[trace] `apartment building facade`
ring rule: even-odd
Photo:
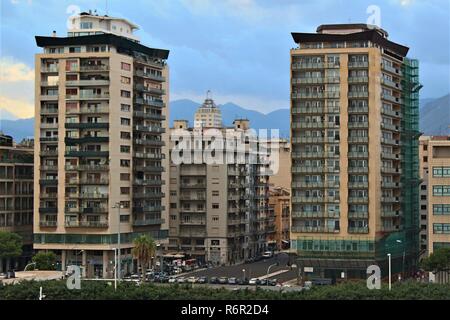
[[[394,272],[410,271],[417,264],[419,216],[418,207],[419,174],[418,153],[418,92],[421,87],[418,81],[418,61],[406,58],[408,48],[388,40],[387,32],[377,27],[362,24],[320,25],[315,33],[292,33],[294,41],[298,46],[291,50],[291,82],[292,208],[291,241],[292,247],[299,255],[299,265],[310,267],[319,275],[334,278],[340,277],[342,273],[347,277],[365,277],[366,267],[377,263],[381,268],[384,275],[387,271],[387,254],[391,253]]]
[[[23,243],[21,256],[16,258],[8,258],[4,259],[0,258],[0,273],[6,272],[10,270],[23,270],[26,264],[30,261],[33,249],[32,243],[33,223],[33,150],[32,141],[25,141],[19,144],[15,144],[12,137],[6,135],[0,134],[0,231],[11,232],[20,235]]]
[[[274,249],[279,250],[284,250],[289,248],[290,242],[290,225],[291,221],[290,214],[290,190],[280,187],[273,187],[271,186],[269,190],[269,205],[272,209],[274,213],[275,219],[275,232],[273,241],[274,245]]]
[[[268,204],[268,172],[264,163],[248,161],[255,151],[249,148],[250,142],[240,152],[231,152],[231,162],[207,163],[200,156],[200,161],[193,163],[188,161],[175,164],[173,150],[170,168],[170,207],[169,252],[181,254],[188,258],[195,258],[200,261],[217,265],[238,263],[262,253],[267,247],[268,239],[274,232],[274,218]],[[212,138],[211,132],[203,128],[189,128],[186,120],[174,121],[174,128],[170,133],[175,134],[181,130],[186,133],[192,134],[192,146],[196,141],[205,148],[211,144]],[[236,120],[232,128],[217,127],[213,129],[224,135],[229,134],[240,139],[245,139],[245,130],[249,129],[249,120]],[[230,155],[224,148],[219,148],[214,151],[225,158]],[[171,139],[171,150],[177,147],[177,139]],[[236,161],[238,157],[246,160],[240,162]],[[225,142],[235,144],[236,140]],[[191,152],[194,159],[195,150]]]
[[[428,253],[430,254],[439,248],[450,248],[450,136],[432,136],[430,137],[422,137],[421,142],[425,146],[422,161],[424,170],[428,171],[427,181],[426,181],[428,196],[427,202],[428,218]]]
[[[36,75],[35,102],[36,123],[35,127],[34,218],[34,249],[39,250],[50,250],[57,253],[62,271],[70,264],[81,265],[85,276],[109,278],[113,276],[116,252],[119,247],[122,259],[121,274],[129,272],[135,267],[131,253],[133,239],[142,234],[149,235],[162,245],[167,240],[168,226],[166,207],[167,155],[168,142],[167,137],[168,69],[166,62],[169,51],[142,46],[133,32],[138,27],[125,19],[82,13],[70,21],[72,26],[67,37],[36,37],[37,44],[44,52],[36,55],[35,61]]]
[[[207,97],[202,105],[198,109],[195,114],[194,127],[213,128],[218,128],[222,127],[222,117],[220,109],[209,96],[209,90],[207,96]]]
[[[419,139],[419,170],[421,182],[420,187],[419,195],[420,217],[420,231],[419,235],[420,239],[420,246],[421,256],[424,257],[428,255],[428,209],[429,204],[428,189],[429,188],[428,181],[429,168],[428,155],[428,142],[430,138],[429,136],[421,136]]]

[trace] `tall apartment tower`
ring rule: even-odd
[[[86,276],[112,277],[114,266],[114,254],[120,243],[122,263],[122,272],[128,272],[135,267],[131,254],[132,242],[137,235],[147,234],[161,244],[167,239],[168,231],[165,191],[168,139],[164,133],[167,127],[168,79],[167,50],[150,48],[141,44],[133,31],[138,27],[124,19],[83,13],[72,19],[68,37],[36,37],[37,45],[45,51],[36,55],[35,66],[36,70],[35,107],[36,114],[35,175],[34,248],[38,250],[52,250],[58,254],[63,271],[69,263],[81,265]]]
[[[418,61],[406,58],[408,48],[388,40],[387,32],[375,26],[363,24],[320,25],[315,33],[292,33],[293,39],[298,46],[291,50],[291,78],[292,210],[291,239],[292,247],[299,255],[299,265],[313,268],[315,274],[331,278],[346,277],[366,277],[366,267],[372,264],[379,264],[383,274],[387,274],[387,253],[392,255],[393,272],[406,272],[414,268],[418,258],[418,229],[419,223],[418,200],[419,182],[418,165],[418,92],[421,87],[418,81]]]
[[[220,109],[216,105],[213,100],[209,96],[209,90],[207,96],[207,97],[202,105],[198,109],[195,114],[194,127],[199,128],[222,128],[222,117]]]
[[[268,173],[263,169],[266,165],[259,162],[251,163],[248,159],[260,151],[249,148],[251,139],[245,144],[245,130],[249,129],[249,120],[235,120],[232,128],[214,128],[222,133],[224,137],[228,133],[246,145],[236,153],[231,153],[233,160],[227,163],[208,164],[201,158],[199,162],[175,164],[172,153],[172,159],[170,167],[170,212],[169,251],[175,256],[181,255],[216,265],[238,263],[262,253],[267,249],[267,240],[274,232],[274,216],[268,205]],[[181,129],[191,134],[193,144],[201,141],[203,148],[207,147],[213,139],[205,128],[189,128],[186,120],[175,121],[172,133],[177,134],[177,130]],[[215,151],[223,154],[226,159],[227,153],[225,149]],[[176,148],[177,140],[173,140],[171,144],[171,149]],[[226,140],[227,146],[236,142]],[[239,162],[235,159],[239,157],[246,160]]]
[[[23,245],[21,256],[16,258],[0,258],[0,273],[6,272],[12,269],[17,270],[21,270],[25,267],[26,263],[30,261],[33,249],[32,241],[33,227],[33,154],[32,140],[23,142],[25,143],[15,144],[12,137],[0,133],[0,231],[16,233],[21,236]]]

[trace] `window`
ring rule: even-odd
[[[120,173],[120,180],[123,181],[129,181],[130,179],[130,174],[128,173]]]
[[[421,185],[421,190],[427,190],[427,186],[425,185]]]
[[[122,159],[120,161],[120,166],[123,167],[130,167],[130,160]]]
[[[450,167],[433,167],[433,177],[450,177]]]
[[[217,203],[213,203],[212,206],[213,209],[219,209],[219,204]]]
[[[131,96],[131,95],[130,91],[122,90],[121,91],[121,97],[128,98],[132,97]]]
[[[80,22],[80,29],[92,29],[93,27],[93,23],[91,22]]]
[[[130,112],[130,105],[126,104],[121,104],[121,111],[124,112]]]
[[[426,156],[423,157],[423,162],[428,162],[428,157]]]
[[[219,220],[219,216],[213,216],[212,219],[214,222],[218,222]]]
[[[439,185],[437,186],[433,186],[433,196],[450,196],[450,185]]]
[[[211,240],[211,242],[210,242],[212,246],[219,246],[220,244],[220,240]]]
[[[130,146],[122,145],[120,147],[120,152],[123,153],[130,153]]]
[[[121,118],[121,125],[130,126],[131,122],[129,118]]]
[[[219,191],[217,190],[213,190],[212,192],[212,196],[219,196]]]
[[[450,204],[434,204],[433,207],[433,214],[436,215],[450,215]]]
[[[69,49],[69,53],[80,53],[81,51],[81,47],[70,47]]]
[[[128,187],[121,187],[120,190],[121,195],[126,195],[130,194],[130,188]]]
[[[121,83],[124,84],[130,84],[131,82],[131,78],[123,76],[121,76]]]
[[[129,222],[130,218],[130,215],[121,215],[120,218],[120,222]]]
[[[421,205],[421,210],[426,210],[427,208],[427,206],[425,205]]]
[[[120,205],[121,207],[126,209],[129,208],[130,208],[130,201],[120,201]]]
[[[425,195],[421,195],[421,200],[427,200],[427,196]]]
[[[131,138],[131,133],[129,132],[121,132],[120,135],[121,139],[130,140]]]
[[[433,224],[433,233],[438,234],[450,234],[450,223],[437,223]]]
[[[130,71],[131,69],[131,64],[123,62],[121,64],[121,69],[126,71]]]
[[[172,209],[176,209],[177,207],[177,203],[170,203],[170,208]]]

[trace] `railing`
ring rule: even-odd
[[[166,220],[160,218],[158,219],[136,219],[133,221],[133,225],[136,226],[156,225],[160,225],[164,223],[165,221]]]
[[[348,122],[348,127],[349,129],[360,128],[367,128],[369,127],[369,123],[367,122]]]
[[[40,152],[41,156],[58,156],[58,150],[41,150]]]
[[[292,108],[292,113],[295,114],[316,114],[316,113],[320,114],[324,113],[324,108],[322,107],[296,107]]]
[[[368,77],[355,77],[351,76],[349,77],[348,78],[348,83],[368,83],[369,79]]]
[[[349,136],[348,138],[348,142],[351,143],[368,143],[368,137],[355,137]]]
[[[165,159],[165,154],[157,153],[147,153],[135,152],[134,151],[133,156],[137,158],[154,159]]]
[[[40,227],[57,227],[57,221],[40,221],[39,224]]]
[[[158,186],[164,184],[164,181],[162,180],[144,179],[135,179],[134,182],[135,185],[142,186]]]
[[[368,94],[369,95],[367,91],[349,91],[348,93],[348,97],[351,98],[368,98]]]
[[[136,139],[134,140],[135,144],[142,145],[162,146],[166,145],[165,144],[165,142],[160,140],[156,140],[142,139]]]
[[[349,225],[348,229],[348,233],[355,233],[353,234],[357,233],[362,234],[369,233],[369,228],[367,227],[350,227]]]
[[[109,65],[81,65],[79,68],[80,71],[109,71]]]
[[[158,172],[163,172],[165,171],[164,167],[156,166],[136,166],[135,168],[134,166],[135,171],[151,172],[155,172],[160,173]]]
[[[292,226],[291,229],[292,232],[303,233],[339,233],[340,230],[338,229],[323,227],[318,227],[298,226]]]
[[[77,86],[108,86],[110,83],[110,81],[106,79],[101,79],[97,80],[93,79],[94,80],[82,80],[66,81],[66,87]]]
[[[42,108],[40,112],[42,114],[58,114],[59,110],[56,108]]]
[[[163,76],[155,75],[157,74],[148,73],[147,71],[147,73],[141,70],[137,70],[136,69],[135,74],[137,77],[142,77],[147,78],[158,81],[163,82],[165,81],[165,78]]]
[[[65,227],[70,228],[108,228],[109,225],[107,221],[65,221]]]
[[[355,62],[349,61],[348,63],[348,67],[351,68],[368,68],[369,66],[368,62],[366,61],[359,61]]]
[[[367,152],[348,152],[348,158],[367,158],[369,157],[369,153]]]
[[[348,106],[348,112],[351,113],[368,113],[368,107],[354,107],[350,106],[349,108]]]
[[[91,179],[84,178],[79,180],[79,184],[108,184],[109,182],[109,178]]]
[[[84,199],[107,199],[109,195],[105,193],[79,193],[78,196],[79,198]]]
[[[136,117],[144,118],[145,119],[160,120],[162,121],[166,119],[166,118],[164,115],[160,114],[152,113],[141,111],[134,111],[133,114]]]
[[[165,128],[156,126],[149,126],[139,125],[135,125],[134,128],[134,130],[138,131],[156,133],[163,133],[166,131]]]
[[[349,196],[348,198],[348,202],[351,203],[367,203],[369,202],[369,198],[367,196],[363,197],[355,197]]]

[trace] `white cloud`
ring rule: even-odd
[[[0,83],[20,82],[25,81],[34,81],[34,70],[25,64],[16,60],[12,58],[6,57],[2,57],[0,60]]]
[[[9,112],[15,116],[19,118],[30,118],[34,116],[34,105],[32,102],[24,100],[18,99],[12,99],[8,97],[2,96],[0,94],[0,108]]]

